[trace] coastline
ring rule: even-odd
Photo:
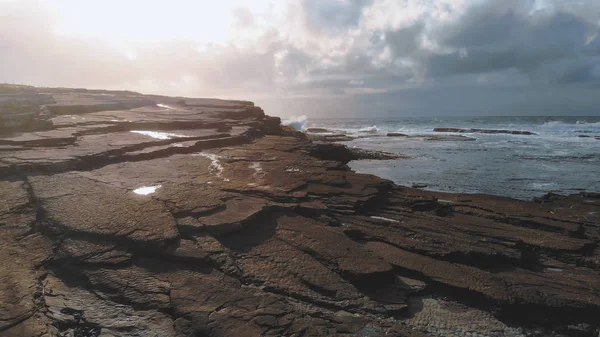
[[[355,148],[384,151],[404,155],[411,160],[373,161],[355,161],[350,164],[351,168],[362,173],[374,174],[403,186],[424,186],[428,190],[458,193],[502,195],[522,200],[531,200],[547,193],[570,194],[582,192],[600,192],[600,182],[597,177],[600,155],[597,150],[600,127],[600,118],[580,117],[565,118],[557,117],[471,117],[409,118],[399,117],[395,119],[318,119],[307,122],[306,131],[310,138],[316,141],[336,142]]]
[[[386,155],[352,151],[345,146],[309,140],[305,134],[280,126],[280,118],[271,117],[249,102],[175,98],[115,92],[73,92],[66,90],[39,89],[41,95],[51,96],[52,125],[0,136],[0,204],[1,258],[6,264],[0,272],[0,336],[36,336],[70,333],[77,335],[210,336],[510,336],[533,335],[556,336],[598,336],[600,311],[600,195],[588,193],[567,196],[549,195],[530,202],[495,196],[433,192],[394,185],[391,181],[351,171],[347,164],[350,160]]]

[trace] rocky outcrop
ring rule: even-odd
[[[436,128],[432,131],[436,132],[457,133],[473,133],[496,134],[502,134],[525,135],[535,135],[537,134],[529,131],[513,130],[504,130],[482,129],[472,129],[450,128]]]
[[[383,160],[404,159],[408,159],[409,157],[397,154],[387,152],[370,150],[352,147],[348,147],[341,144],[338,144],[326,142],[313,142],[308,148],[310,155],[320,159],[337,161],[345,164],[355,160]]]
[[[309,133],[335,133],[335,132],[328,129],[322,128],[312,127],[314,128],[307,128],[305,131]]]
[[[590,193],[568,196],[548,195],[533,202],[491,196],[438,193],[397,186],[386,180],[352,172],[344,163],[358,156],[342,145],[314,143],[304,135],[279,126],[279,119],[266,116],[249,102],[152,97],[153,104],[126,110],[98,111],[52,117],[53,128],[44,131],[15,133],[0,138],[0,294],[0,336],[517,336],[529,334],[564,336],[597,336],[600,311],[600,198]],[[132,93],[80,92],[85,95],[136,95]],[[79,106],[78,91],[72,92],[73,104]]]
[[[406,134],[394,132],[391,132],[386,134],[387,137],[408,137],[408,135]]]

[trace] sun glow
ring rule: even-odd
[[[42,2],[56,14],[56,23],[54,33],[59,34],[99,38],[117,44],[154,42],[161,41],[192,41],[200,43],[222,43],[228,39],[239,20],[235,14],[239,8],[252,9],[251,14],[259,17],[267,15],[273,10],[273,0],[221,0],[217,2],[181,0],[158,1],[148,0],[130,0],[126,1],[116,0],[91,1],[71,0],[46,0]]]

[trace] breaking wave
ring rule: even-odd
[[[282,121],[282,125],[289,126],[293,128],[298,131],[302,131],[306,129],[307,122],[307,118],[306,114],[301,116],[294,116],[288,119]]]
[[[359,129],[359,132],[364,133],[375,133],[379,132],[379,128],[376,126],[369,126],[371,127],[366,127]]]
[[[591,122],[583,120],[578,120],[573,123],[566,122],[562,121],[548,121],[542,124],[541,127],[550,128],[569,127],[571,127],[584,126],[582,127],[591,126],[593,127],[600,126],[600,122]]]

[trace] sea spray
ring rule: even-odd
[[[371,126],[369,127],[360,128],[359,131],[359,132],[364,133],[375,133],[379,132],[379,128],[376,126]]]
[[[301,116],[294,116],[290,118],[283,121],[282,122],[283,125],[289,126],[295,129],[296,130],[301,131],[305,130],[307,123],[307,118],[306,114]]]

